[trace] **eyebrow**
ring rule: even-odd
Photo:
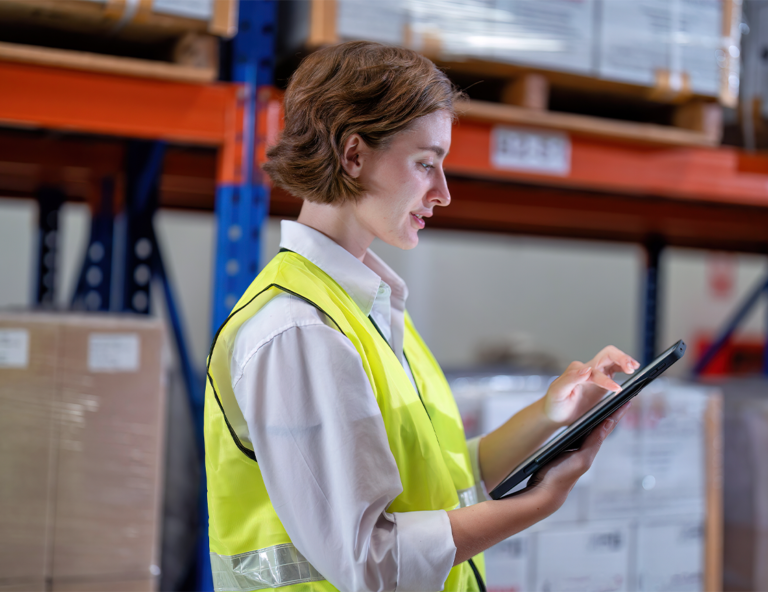
[[[432,151],[439,157],[441,157],[445,155],[445,151],[442,147],[438,146],[429,146],[427,147],[420,147],[417,149],[422,150]]]

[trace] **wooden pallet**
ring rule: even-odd
[[[145,77],[190,82],[209,82],[218,79],[219,35],[226,36],[236,32],[236,0],[215,0],[215,11],[210,21],[152,13],[149,1],[106,0],[102,2],[78,0],[0,0],[0,60],[94,71],[119,75]]]
[[[213,13],[209,20],[177,16],[153,12],[151,0],[105,0],[101,1],[67,0],[0,0],[0,19],[3,23],[28,24],[55,29],[63,29],[83,33],[108,33],[119,38],[149,41],[167,37],[178,37],[188,32],[207,33],[223,37],[232,37],[237,31],[237,0],[214,0]]]
[[[459,107],[463,116],[473,119],[556,129],[583,135],[655,145],[704,146],[715,146],[720,144],[722,133],[722,107],[714,101],[694,98],[682,104],[665,106],[670,125],[647,122],[627,121],[581,114],[549,110],[550,86],[547,78],[537,73],[527,73],[505,84],[502,88],[500,102],[471,100]],[[595,100],[605,102],[607,98],[594,92]]]
[[[187,53],[180,49],[181,60],[177,63],[139,59],[86,52],[0,42],[0,61],[24,63],[98,72],[118,75],[202,83],[214,81],[218,78],[218,67],[216,63],[218,48],[211,43],[212,38],[196,48],[193,41],[186,47]],[[188,58],[192,63],[187,62]]]

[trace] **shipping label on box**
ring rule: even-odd
[[[565,527],[539,532],[534,535],[535,549],[534,589],[538,592],[567,591],[572,592],[622,592],[630,589],[629,577],[631,525],[629,521],[591,523],[575,527]]]
[[[697,592],[703,589],[704,559],[704,515],[684,517],[671,517],[660,520],[639,523],[637,530],[637,581],[634,589],[645,592]]]
[[[29,364],[29,331],[25,329],[15,328],[0,329],[0,368],[26,368]]]
[[[486,587],[489,592],[525,592],[530,589],[529,577],[530,573],[530,532],[524,531],[492,547],[485,552],[486,578]]]
[[[135,333],[93,333],[89,335],[88,350],[88,371],[93,372],[135,372],[139,371],[140,353],[140,342],[139,335]]]

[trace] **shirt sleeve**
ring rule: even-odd
[[[446,511],[388,513],[385,508],[403,491],[398,469],[388,443],[382,416],[356,349],[344,335],[323,323],[290,324],[283,330],[276,331],[247,358],[233,386],[239,405],[243,411],[264,482],[277,514],[295,546],[326,579],[341,590],[392,590],[407,591],[442,590],[457,551]]]

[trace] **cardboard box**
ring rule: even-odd
[[[159,526],[166,399],[163,325],[160,320],[134,316],[4,313],[0,315],[0,338],[25,334],[27,356],[5,354],[5,367],[0,366],[0,467],[5,475],[16,475],[16,479],[3,479],[0,519],[8,535],[0,538],[0,580],[30,575],[51,579],[54,583],[78,580],[124,580],[127,573],[146,579],[158,570]]]
[[[0,580],[0,592],[47,592],[46,581],[41,579],[37,579],[33,580],[8,580],[6,581]]]
[[[52,503],[54,444],[57,426],[54,422],[54,404],[56,400],[56,366],[58,329],[51,325],[0,316],[0,476],[0,580],[19,579],[24,578],[42,580],[47,576],[50,551],[48,543],[52,526]]]

